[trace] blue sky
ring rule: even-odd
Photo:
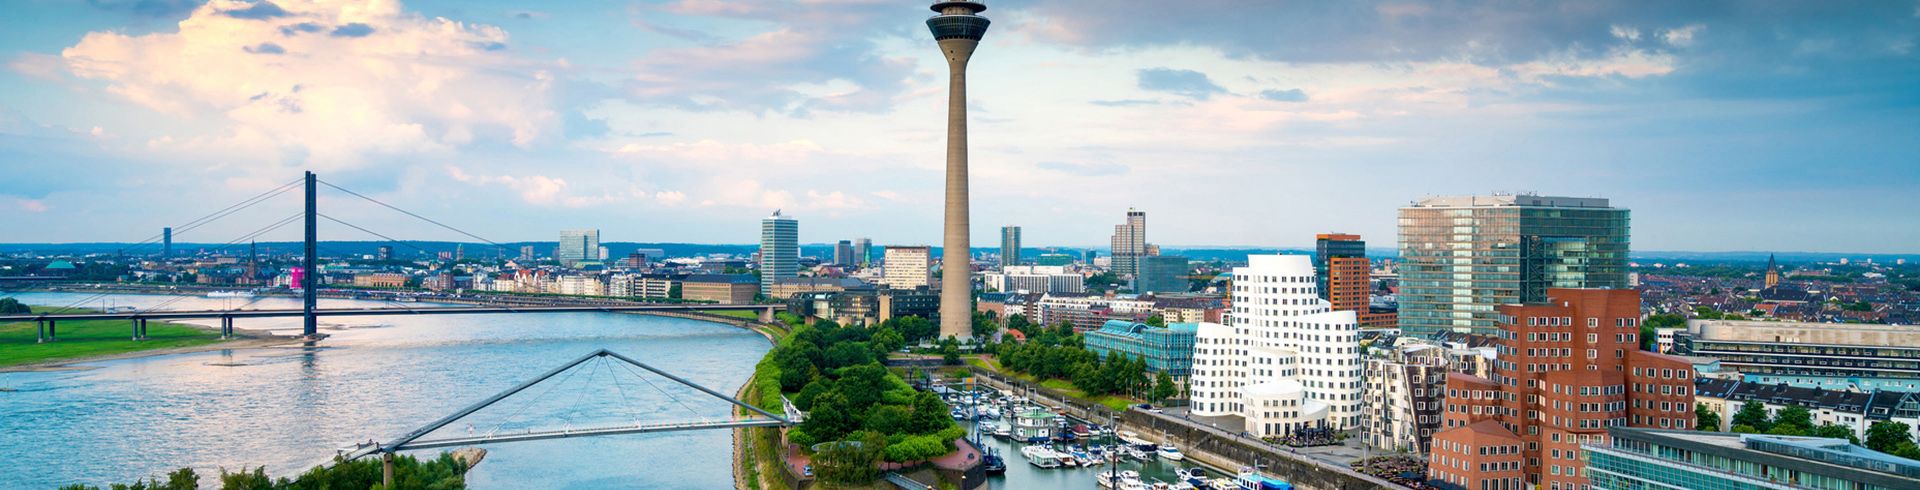
[[[1303,246],[1318,232],[1351,231],[1390,247],[1398,207],[1424,196],[1508,190],[1610,198],[1633,211],[1636,250],[1757,250],[1906,253],[1920,250],[1920,2],[1425,2],[995,1],[986,13],[995,22],[971,66],[974,242],[991,245],[1001,224],[1022,224],[1028,244],[1101,245],[1130,206],[1149,213],[1149,241],[1170,245]],[[0,242],[135,241],[314,170],[325,179],[503,241],[551,239],[560,228],[599,227],[608,241],[749,243],[757,238],[757,220],[777,207],[802,220],[802,242],[867,236],[882,244],[938,244],[945,70],[921,21],[930,13],[917,2],[879,0],[590,2],[218,0],[27,0],[8,3],[0,29]],[[421,239],[458,239],[335,195],[322,211],[389,235]],[[204,228],[181,240],[224,242],[297,210],[287,198]],[[352,229],[322,227],[329,239],[369,239]]]

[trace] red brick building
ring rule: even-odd
[[[1580,473],[1579,444],[1605,442],[1607,427],[1620,426],[1684,429],[1693,427],[1693,372],[1685,359],[1639,350],[1640,297],[1635,290],[1549,289],[1546,303],[1499,306],[1498,356],[1491,379],[1450,373],[1441,433],[1435,434],[1429,461],[1429,480],[1440,487],[1474,490],[1586,490],[1587,479]],[[1506,453],[1506,447],[1517,443],[1518,453]]]

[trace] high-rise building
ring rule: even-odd
[[[1607,199],[1520,195],[1433,197],[1399,209],[1400,279],[1398,322],[1405,334],[1426,335],[1445,330],[1488,334],[1496,331],[1497,305],[1545,301],[1547,288],[1628,288],[1629,210],[1610,206]]]
[[[972,287],[971,272],[966,91],[966,69],[971,56],[990,24],[988,19],[977,14],[986,9],[985,5],[971,1],[939,1],[930,7],[938,14],[925,21],[950,67],[947,129],[945,203],[940,333],[941,337],[971,338]]]
[[[1365,253],[1365,243],[1359,235],[1331,233],[1317,235],[1314,262],[1321,298],[1329,301],[1335,310],[1356,312],[1363,327],[1374,328],[1394,328],[1395,316],[1390,310],[1374,311],[1371,305],[1371,265]]]
[[[855,253],[853,245],[850,240],[839,240],[834,249],[833,264],[846,266],[856,264]]]
[[[393,250],[391,246],[378,246],[376,258],[381,261],[387,261],[392,260],[392,252]]]
[[[1182,256],[1146,256],[1139,259],[1139,273],[1134,276],[1134,291],[1141,293],[1185,293],[1191,288],[1186,276],[1192,271],[1188,259]]]
[[[888,288],[907,290],[931,286],[931,249],[927,246],[887,246],[884,253],[883,275],[880,283]]]
[[[1000,263],[1001,267],[1020,265],[1021,261],[1020,251],[1021,243],[1021,226],[1003,226],[1001,230]]]
[[[854,244],[854,252],[856,264],[863,267],[869,265],[872,261],[872,257],[871,253],[872,247],[872,242],[870,238],[857,238]]]
[[[1305,429],[1323,428],[1341,431],[1361,424],[1363,374],[1355,313],[1335,310],[1317,296],[1310,257],[1299,255],[1251,255],[1248,266],[1233,269],[1230,325],[1199,323],[1191,384],[1192,414],[1203,416],[1239,416],[1245,420],[1245,430],[1258,437],[1281,436]]]
[[[600,255],[599,230],[595,229],[570,229],[561,231],[558,243],[555,250],[554,257],[562,266],[572,267],[582,261],[598,260]]]
[[[1429,478],[1450,488],[1526,488],[1574,490],[1588,487],[1587,477],[1581,474],[1581,443],[1606,443],[1608,428],[1624,426],[1691,430],[1694,419],[1692,363],[1684,358],[1638,350],[1640,299],[1638,291],[1623,289],[1552,289],[1537,303],[1498,306],[1497,355],[1491,379],[1454,372],[1446,380],[1446,407],[1442,414],[1442,431],[1433,435],[1429,457]]]
[[[761,294],[770,294],[773,287],[780,279],[796,277],[798,269],[798,220],[784,216],[777,209],[772,215],[762,220],[760,248],[759,250]]]
[[[525,245],[520,248],[518,260],[525,262],[534,260],[535,256],[536,256],[535,247],[531,245]]]
[[[1146,242],[1145,212],[1129,209],[1125,223],[1116,226],[1110,244],[1112,264],[1111,268],[1117,275],[1130,276],[1139,274],[1138,263],[1140,257],[1147,256],[1148,246]]]
[[[163,244],[162,257],[167,258],[172,256],[172,239],[173,229],[170,227],[163,227]]]

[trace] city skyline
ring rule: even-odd
[[[1005,1],[993,5],[1008,39],[974,71],[974,222],[1024,224],[1027,243],[1098,245],[1118,210],[1131,206],[1165,217],[1154,233],[1169,245],[1308,247],[1312,233],[1333,229],[1387,239],[1397,207],[1425,197],[1523,188],[1556,195],[1603,196],[1636,211],[1636,249],[1911,253],[1920,239],[1911,189],[1920,179],[1903,161],[1915,148],[1915,5],[1889,2],[1838,9],[1812,4],[1714,4],[1689,8],[1598,3],[1581,12],[1514,11],[1511,23],[1490,27],[1467,22],[1489,5],[1443,9],[1359,3],[1313,16],[1265,5],[1240,18],[1306,19],[1349,32],[1301,24],[1286,32],[1216,21],[1235,18],[1221,6],[1193,5],[1166,29],[1137,29],[1126,9]],[[555,6],[534,12],[473,2],[409,1],[344,13],[288,2],[75,2],[26,4],[0,24],[15,35],[0,44],[0,160],[11,162],[0,202],[15,242],[137,241],[155,228],[199,214],[187,202],[100,199],[140,191],[234,201],[311,169],[326,178],[411,208],[427,208],[500,241],[539,239],[553,216],[641,241],[752,243],[745,221],[782,207],[806,218],[820,237],[871,236],[883,243],[937,243],[941,64],[925,47],[922,8],[828,1],[785,8],[693,2]],[[438,66],[448,68],[436,90],[410,102],[392,96],[397,79],[351,66],[380,58],[401,72]],[[363,107],[377,133],[354,133],[329,119]],[[379,43],[419,41],[429,55],[385,53]],[[456,102],[489,96],[509,101],[483,111]],[[1304,209],[1312,219],[1271,220],[1275,209]],[[1366,183],[1337,189],[1308,184],[1338,178]],[[326,107],[355,97],[386,106]],[[992,241],[993,227],[973,227],[972,241]],[[189,45],[232,54],[196,59]],[[376,231],[399,230],[399,221],[375,221]],[[179,83],[184,66],[204,75]],[[226,239],[246,229],[205,231]]]

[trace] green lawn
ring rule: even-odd
[[[147,350],[194,346],[221,342],[216,331],[193,326],[161,322],[149,322],[147,341],[131,341],[132,329],[131,322],[126,320],[98,320],[94,321],[65,321],[58,324],[58,342],[37,343],[36,323],[30,322],[0,324],[0,367],[123,353]],[[36,312],[46,311],[41,308],[35,308]]]
[[[1114,410],[1124,412],[1131,406],[1142,402],[1118,395],[1104,395],[1096,397],[1089,397],[1069,381],[1061,379],[1048,379],[1037,383],[1043,387],[1054,390],[1069,397],[1102,405]],[[976,367],[989,370],[1003,375],[1018,378],[1028,382],[1036,382],[1032,376],[1024,374],[999,370],[996,362],[986,359],[977,357],[965,360],[967,364]]]
[[[703,310],[699,313],[713,314],[752,320],[759,320],[759,312],[751,310]]]

